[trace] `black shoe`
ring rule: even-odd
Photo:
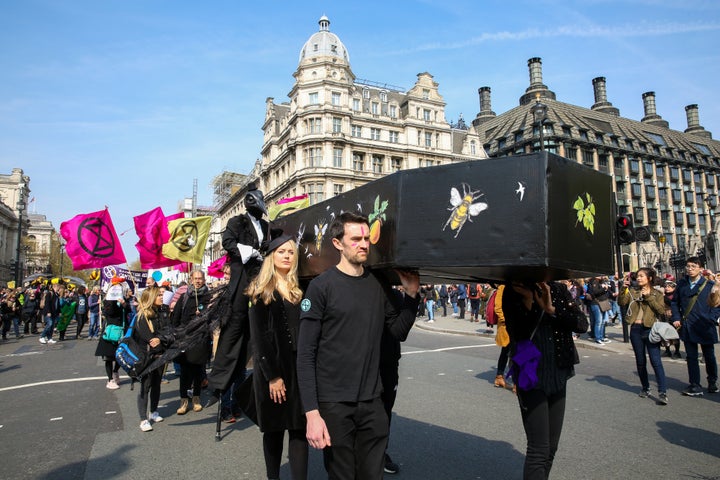
[[[673,356],[670,350],[666,350],[663,355],[663,357],[673,358],[671,357]]]
[[[659,405],[668,405],[668,399],[666,393],[660,393],[659,396],[657,403]]]
[[[687,396],[693,396],[691,397],[699,396],[703,395],[703,392],[699,386],[695,385],[690,385],[689,387],[682,391],[682,395]]]
[[[645,398],[649,397],[650,393],[650,391],[648,390],[643,390],[637,395],[641,398]]]
[[[710,383],[708,387],[708,393],[717,393],[718,391],[718,387],[716,383]]]
[[[673,359],[682,359],[682,354],[681,356],[680,352],[675,352],[672,356]]]
[[[390,474],[394,474],[398,473],[400,469],[398,465],[394,463],[387,453],[385,455],[384,472]]]

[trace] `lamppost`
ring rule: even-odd
[[[717,262],[716,253],[716,234],[714,231],[714,216],[717,205],[717,196],[708,194],[704,196],[703,200],[707,206],[710,218],[710,222],[705,241],[705,249],[710,258],[709,259],[711,264],[710,266],[713,270],[717,270],[719,266]]]
[[[61,242],[60,245],[60,280],[62,280],[63,276],[64,260],[64,256],[65,244]]]
[[[540,151],[545,151],[544,138],[544,122],[547,117],[547,113],[548,109],[546,105],[540,102],[538,97],[535,104],[531,107],[531,111],[533,115],[534,119],[534,123],[539,124]]]
[[[24,198],[25,194],[25,184],[21,182],[19,186],[19,198],[16,205],[18,212],[18,232],[15,265],[15,287],[20,286],[22,275],[20,269],[20,261],[22,249],[22,242],[23,212],[26,207]]]

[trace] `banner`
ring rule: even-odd
[[[293,213],[310,205],[309,198],[307,194],[278,200],[276,205],[271,206],[268,211],[268,216],[271,221]]]
[[[217,278],[224,278],[223,267],[227,262],[228,258],[227,255],[224,255],[219,258],[211,263],[208,267],[207,272],[208,275]]]
[[[162,245],[168,241],[169,237],[167,230],[167,226],[168,222],[177,218],[181,218],[185,215],[181,212],[166,218],[160,206],[143,214],[134,217],[134,221],[135,229],[139,239],[135,246],[138,251],[142,268],[159,268],[171,266],[178,264],[179,260],[166,258],[162,253]]]
[[[183,218],[172,221],[168,223],[168,231],[170,235],[169,241],[162,246],[162,253],[165,257],[191,263],[198,264],[202,263],[203,256],[211,225],[212,216],[204,216],[193,218]]]
[[[80,214],[61,224],[60,229],[61,236],[66,240],[65,250],[73,265],[73,270],[81,270],[91,268],[99,268],[109,265],[125,263],[126,259],[107,208],[104,210],[87,214]]]
[[[105,291],[107,286],[111,283],[111,279],[115,276],[126,279],[128,285],[131,291],[135,292],[135,286],[139,289],[143,289],[146,287],[148,274],[146,271],[135,271],[115,265],[116,266],[107,266],[101,269],[100,285],[102,290]]]

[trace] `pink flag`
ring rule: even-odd
[[[227,263],[227,255],[223,255],[223,256],[219,258],[213,262],[208,266],[208,272],[207,270],[208,275],[217,278],[223,278],[224,274],[222,270],[223,266]]]
[[[66,240],[66,253],[72,262],[74,271],[91,268],[100,268],[105,266],[126,263],[126,258],[107,209],[87,214],[80,214],[61,224],[60,229],[61,236]]]
[[[139,253],[142,268],[159,268],[177,265],[181,261],[166,258],[162,254],[162,245],[168,241],[163,238],[170,236],[167,228],[167,224],[170,220],[184,217],[183,212],[167,217],[166,218],[160,206],[143,214],[134,217],[135,230],[140,240],[135,245]]]

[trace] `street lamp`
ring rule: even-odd
[[[65,244],[61,242],[60,245],[60,279],[62,282],[63,277],[64,259]]]
[[[717,205],[717,196],[709,194],[704,196],[703,200],[707,206],[710,218],[710,222],[705,241],[705,248],[710,257],[712,265],[708,267],[715,270],[719,267],[716,261],[716,251],[714,227],[714,216]]]
[[[539,128],[540,150],[545,152],[544,139],[544,122],[547,118],[547,113],[548,109],[546,105],[540,102],[539,97],[538,97],[535,104],[531,108],[531,112],[534,118],[534,123],[539,124]]]
[[[15,265],[15,287],[19,286],[22,278],[20,267],[21,247],[23,219],[23,212],[26,207],[24,198],[25,194],[25,184],[21,182],[19,186],[19,198],[16,205],[18,212],[18,232]]]

